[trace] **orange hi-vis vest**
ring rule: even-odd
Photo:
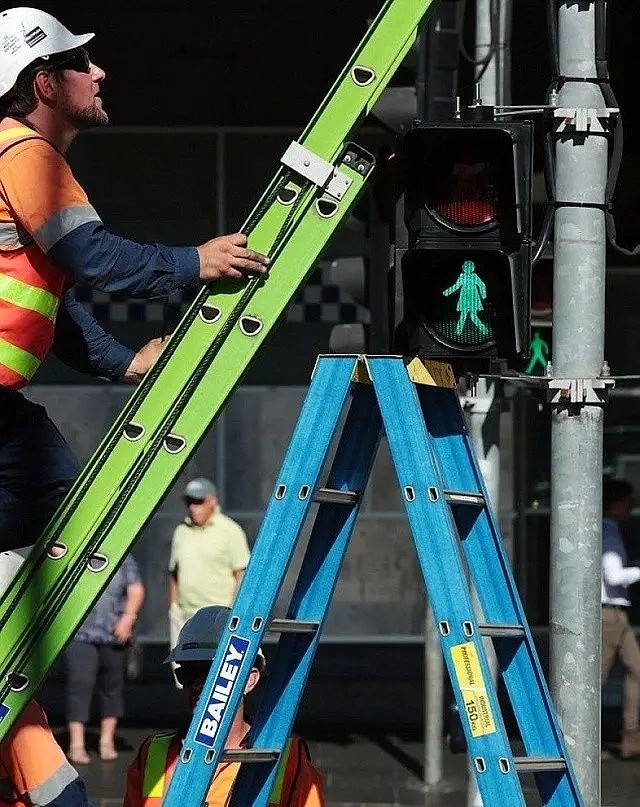
[[[320,776],[310,763],[305,743],[296,737],[289,739],[278,765],[278,771],[269,801],[270,807],[325,807]],[[154,735],[146,745],[146,760],[143,753],[141,760],[142,764],[141,799],[136,799],[128,786],[124,803],[126,807],[161,807],[180,753],[181,741],[177,733]],[[228,803],[233,785],[240,767],[240,763],[221,763],[217,769],[206,800],[209,807],[222,807]]]
[[[10,202],[4,200],[4,220],[0,220],[0,386],[11,389],[19,389],[28,383],[50,350],[54,337],[56,316],[61,296],[69,285],[66,275],[50,263],[45,254],[32,237],[14,220],[7,215],[11,208]],[[2,181],[2,156],[18,144],[31,140],[46,141],[36,131],[6,118],[0,125],[0,198],[3,194]]]

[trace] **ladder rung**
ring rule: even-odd
[[[500,638],[522,638],[525,634],[524,629],[521,625],[513,624],[479,624],[478,626],[480,634],[484,636]]]
[[[514,757],[514,765],[518,771],[524,773],[532,773],[544,771],[563,771],[567,769],[567,765],[565,759],[561,757],[557,758],[549,757]]]
[[[277,760],[282,752],[278,749],[252,749],[225,749],[222,754],[221,761],[228,762],[255,763],[267,762]]]
[[[475,493],[455,491],[444,491],[445,498],[448,503],[454,505],[464,505],[482,507],[485,505],[485,499],[482,493]]]
[[[289,619],[272,619],[268,628],[269,631],[283,633],[317,633],[319,626],[318,622]]]
[[[315,491],[314,501],[320,503],[329,503],[349,505],[354,506],[358,504],[360,497],[360,493],[355,491],[343,491],[327,488],[320,488]]]

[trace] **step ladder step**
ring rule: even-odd
[[[224,762],[259,763],[268,762],[277,760],[282,752],[278,749],[254,749],[224,749],[221,759]]]
[[[318,632],[320,623],[313,621],[306,621],[291,619],[272,619],[267,629],[272,632],[287,633],[297,633],[302,634]]]
[[[483,494],[478,492],[468,492],[445,490],[444,493],[446,501],[452,505],[463,505],[479,507],[485,506],[485,499]]]
[[[499,624],[479,624],[478,626],[480,634],[483,636],[498,638],[522,638],[525,634],[523,626],[515,624]]]
[[[359,503],[360,497],[360,493],[355,491],[343,491],[327,488],[318,488],[315,493],[313,500],[318,503],[325,503],[342,504],[351,506],[355,506]]]
[[[546,771],[563,771],[567,770],[567,764],[564,758],[560,757],[556,758],[550,757],[514,757],[514,764],[517,770],[522,773],[534,773]]]

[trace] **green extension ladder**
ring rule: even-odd
[[[526,804],[520,774],[533,773],[541,805],[548,807],[578,807],[583,803],[566,747],[472,447],[449,366],[390,356],[320,358],[271,496],[252,555],[189,728],[165,800],[166,807],[205,805],[211,779],[219,761],[242,762],[229,807],[267,807],[278,772],[278,763],[292,726],[384,427],[465,734],[479,789],[485,807],[513,807]],[[241,701],[251,667],[266,630],[281,634],[246,749],[224,749],[227,735]],[[312,503],[319,504],[294,592],[285,618],[270,618]],[[498,658],[498,669],[517,722],[525,755],[516,757],[509,742],[482,639],[490,636]],[[482,620],[476,619],[465,569],[465,560],[481,604]],[[340,440],[331,459],[330,452],[337,434]]]
[[[159,358],[100,445],[0,602],[0,739],[4,737],[113,574],[234,389],[254,355],[304,281],[325,244],[351,209],[374,166],[372,155],[347,140],[368,113],[416,39],[419,28],[435,0],[388,0],[303,134],[285,151],[278,171],[243,227],[252,248],[271,257],[269,276],[250,278],[246,283],[226,282],[202,289]],[[58,558],[46,547],[58,546]]]

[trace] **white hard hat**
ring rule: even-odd
[[[231,613],[229,608],[222,606],[206,606],[201,608],[187,620],[180,631],[176,645],[171,651],[166,659],[165,663],[173,662],[182,663],[213,660],[224,630],[227,626]],[[258,665],[261,670],[265,664],[265,659],[261,649],[258,649]]]
[[[41,10],[27,7],[19,7],[9,9],[0,13],[0,98],[13,88],[20,73],[34,61],[83,46],[94,37],[93,33],[74,35],[53,16]]]
[[[24,558],[16,552],[10,551],[5,551],[0,553],[0,598],[9,586],[11,582],[24,562]]]

